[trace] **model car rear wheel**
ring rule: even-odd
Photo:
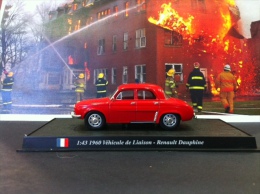
[[[160,125],[163,129],[168,130],[172,130],[178,127],[180,123],[180,116],[176,114],[166,114],[162,116],[160,121]]]
[[[87,114],[85,118],[85,126],[89,129],[93,130],[97,130],[102,128],[104,127],[106,123],[105,118],[102,113],[96,112],[91,112]]]

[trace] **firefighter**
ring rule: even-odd
[[[99,98],[106,97],[107,92],[107,88],[108,82],[104,77],[104,73],[99,73],[98,78],[96,81],[95,85],[96,85],[97,94],[96,97]]]
[[[219,74],[216,79],[216,87],[220,89],[220,98],[223,106],[225,110],[225,113],[233,113],[234,111],[234,92],[235,92],[237,88],[237,84],[235,76],[231,73],[231,68],[229,64],[226,64],[224,67],[224,71]]]
[[[82,101],[84,97],[84,93],[86,89],[86,83],[84,77],[85,79],[85,75],[82,73],[80,73],[74,84],[76,86],[75,90],[76,96],[76,101],[78,102]]]
[[[192,104],[195,113],[196,112],[201,112],[203,108],[203,94],[207,87],[205,78],[203,74],[200,70],[200,64],[197,62],[195,62],[193,71],[189,74],[188,80],[186,84],[187,89],[191,92],[190,93]]]
[[[177,89],[176,91],[176,86],[177,86],[174,79],[175,70],[174,69],[170,69],[169,71],[168,69],[167,76],[165,82],[165,94],[169,97],[173,97],[177,98],[178,96]]]
[[[6,78],[1,82],[3,86],[2,89],[2,95],[3,107],[3,111],[6,112],[10,112],[12,107],[12,97],[11,95],[12,91],[12,87],[14,83],[13,72],[9,72],[8,74],[7,72]]]

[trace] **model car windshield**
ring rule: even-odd
[[[109,97],[111,101],[113,99],[116,97],[114,97],[118,90],[117,88]]]

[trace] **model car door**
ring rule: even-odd
[[[157,117],[160,105],[160,103],[153,92],[149,90],[141,89],[143,90],[138,90],[137,93],[136,112],[136,122],[154,122],[156,117]]]
[[[109,116],[111,124],[112,123],[129,123],[135,121],[136,103],[136,102],[134,99],[134,90],[123,90],[115,96],[115,97],[110,104],[110,111]]]

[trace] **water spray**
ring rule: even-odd
[[[57,50],[47,37],[43,34],[42,34],[45,40],[49,43],[49,47],[51,47],[57,55],[59,58],[63,63],[69,70],[75,78],[76,76],[74,73],[65,61]]]
[[[93,26],[107,20],[116,16],[116,15],[120,15],[125,13],[125,10],[123,10],[121,11],[113,14],[99,20],[90,24],[89,25],[82,28],[57,40],[52,43],[51,42],[42,32],[42,34],[44,38],[49,44],[49,45],[45,47],[33,55],[28,58],[29,59],[34,57],[45,50],[46,50],[50,47],[51,47],[60,59],[65,66],[67,67],[74,77],[76,77],[76,76],[64,59],[62,57],[54,46],[56,44],[64,40],[85,30],[92,27]],[[143,4],[143,3],[132,7],[131,7],[128,9],[129,11],[137,8],[142,6]],[[12,68],[15,70],[16,68],[17,67]]]

